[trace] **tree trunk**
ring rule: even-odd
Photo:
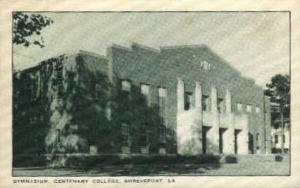
[[[281,138],[281,152],[283,155],[284,151],[284,127],[283,112],[283,108],[281,108],[281,113],[280,111],[281,119],[281,136],[280,134]]]

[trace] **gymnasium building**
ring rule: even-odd
[[[36,149],[32,151],[49,152],[49,146],[59,145],[74,149],[67,151],[74,152],[96,154],[106,152],[147,155],[152,154],[166,155],[171,154],[189,155],[214,154],[266,154],[271,152],[271,140],[270,109],[268,101],[261,87],[255,84],[254,80],[245,77],[227,62],[215,53],[207,46],[203,45],[169,46],[156,49],[134,43],[129,47],[114,45],[108,48],[105,56],[83,51],[48,59],[31,68],[18,72],[14,74],[14,131],[20,129],[17,127],[37,127],[46,133],[38,139],[45,143],[45,149]],[[96,130],[93,126],[102,126],[101,122],[111,122],[128,113],[127,104],[122,106],[123,111],[115,111],[111,96],[116,87],[123,92],[128,93],[137,91],[144,97],[146,107],[156,109],[160,118],[158,131],[151,132],[147,126],[149,122],[144,122],[143,131],[130,131],[130,125],[137,121],[135,117],[126,118],[115,125],[111,131],[120,130],[119,136],[109,137],[116,142],[104,140],[103,135],[85,139],[80,132],[89,131],[92,136]],[[100,113],[88,113],[83,104],[74,110],[70,107],[80,102],[81,96],[95,102],[87,103],[89,107],[97,103],[100,107],[95,107]],[[14,152],[20,153],[24,143],[21,136],[14,133]],[[101,75],[106,77],[109,87],[97,80]],[[85,114],[87,118],[78,120],[77,114]],[[155,142],[152,138],[157,138],[157,149],[151,150]],[[101,101],[101,92],[108,96]],[[81,90],[69,91],[80,86]],[[104,151],[103,143],[109,148]],[[23,108],[24,104],[33,108]],[[134,145],[134,137],[139,137]],[[93,127],[89,130],[89,126]]]

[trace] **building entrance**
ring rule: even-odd
[[[202,150],[203,154],[206,154],[207,150],[208,144],[207,134],[210,128],[211,127],[203,126],[202,127]]]
[[[224,142],[223,138],[224,139],[223,137],[224,133],[226,130],[226,128],[220,128],[219,131],[219,153],[222,154],[223,152]]]
[[[238,152],[239,150],[239,143],[238,145],[239,141],[239,134],[241,131],[242,130],[235,129],[234,132],[234,150],[235,154],[236,154],[240,153]]]
[[[253,135],[254,134],[248,133],[248,149],[250,154],[254,154],[254,140]]]

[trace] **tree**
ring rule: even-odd
[[[13,36],[12,40],[13,44],[22,45],[26,47],[30,45],[37,45],[41,47],[42,49],[44,46],[44,41],[42,36],[38,39],[30,39],[30,36],[36,35],[39,36],[41,35],[41,30],[46,27],[53,23],[52,19],[46,16],[43,16],[39,14],[32,14],[19,12],[15,12],[13,15]]]
[[[284,119],[289,119],[290,113],[290,80],[288,75],[284,75],[278,74],[271,78],[271,83],[267,84],[267,88],[265,91],[265,95],[270,97],[270,101],[275,104],[278,108],[271,108],[271,114],[272,126],[275,128],[281,127],[281,135],[282,141],[283,140],[284,134]],[[281,151],[283,154],[284,148],[284,146],[283,141],[281,143]]]

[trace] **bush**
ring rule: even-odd
[[[276,154],[281,153],[281,149],[279,148],[272,148],[272,153],[278,153]]]
[[[283,160],[283,156],[279,155],[275,155],[275,161],[280,162]]]
[[[14,155],[13,158],[13,167],[34,167],[45,166],[46,164],[46,158],[42,155],[24,154],[20,154],[18,155]]]
[[[186,164],[219,164],[220,157],[215,155],[211,155],[189,156],[179,156],[181,155],[163,156],[156,155],[148,156],[133,156],[125,158],[119,155],[103,155],[91,156],[77,155],[75,156],[69,156],[66,162],[66,167],[75,168],[92,168],[99,167],[107,165],[124,165],[129,164],[133,165],[146,164],[152,165],[153,164],[163,165]]]
[[[225,158],[225,162],[228,163],[237,163],[238,161],[237,157],[234,155],[227,155]]]

